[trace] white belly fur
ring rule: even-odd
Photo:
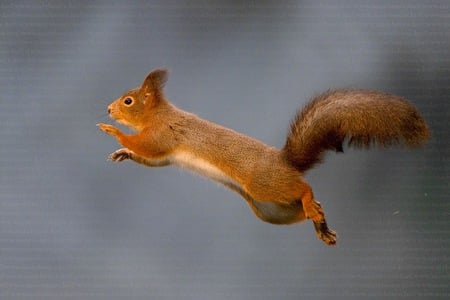
[[[231,186],[238,190],[242,190],[241,185],[218,168],[212,164],[207,161],[196,156],[188,152],[177,152],[170,159],[173,164],[183,168],[185,168],[207,177],[215,181],[226,185]]]

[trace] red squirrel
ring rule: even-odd
[[[286,144],[280,149],[267,145],[253,138],[200,118],[173,105],[164,97],[163,88],[168,78],[168,70],[156,69],[149,73],[140,87],[127,92],[108,106],[108,112],[111,118],[135,131],[129,136],[110,124],[98,124],[100,130],[115,137],[123,147],[110,155],[109,159],[117,162],[129,159],[150,167],[174,165],[194,171],[224,185],[242,196],[260,220],[274,224],[291,224],[311,219],[318,237],[330,246],[336,244],[336,233],[328,227],[322,207],[314,197],[311,187],[303,180],[303,174],[322,160],[325,150],[343,152],[343,144],[359,147],[368,147],[375,144],[385,146],[400,143],[409,146],[417,146],[425,142],[430,136],[427,125],[414,106],[403,98],[378,91],[341,89],[328,91],[312,99],[303,109],[299,110],[291,124]]]

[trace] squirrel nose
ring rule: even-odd
[[[111,112],[111,107],[109,105],[107,109],[108,113],[109,115]]]

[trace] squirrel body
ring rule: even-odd
[[[280,149],[267,145],[255,139],[198,117],[175,107],[164,97],[163,90],[168,74],[166,69],[156,69],[148,74],[141,87],[129,91],[108,106],[109,115],[118,122],[133,129],[136,133],[128,136],[112,125],[98,124],[101,130],[115,137],[124,148],[117,150],[109,156],[109,160],[118,161],[129,159],[150,167],[158,167],[174,165],[191,170],[222,184],[240,194],[247,202],[256,215],[264,221],[275,224],[289,224],[311,219],[319,238],[329,245],[336,244],[336,233],[328,228],[320,203],[315,200],[311,188],[303,179],[302,174],[320,161],[325,151],[330,150],[341,152],[345,141],[350,145],[362,147],[377,144],[384,146],[401,143],[411,146],[421,145],[429,136],[428,128],[416,109],[407,101],[399,97],[376,91],[352,90],[338,90],[326,92],[316,97],[298,112],[291,125],[291,129],[284,147]]]

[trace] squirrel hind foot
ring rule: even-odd
[[[336,245],[337,241],[337,236],[336,232],[328,228],[328,226],[325,220],[324,220],[317,222],[313,222],[318,238],[325,242],[327,245],[332,246]]]

